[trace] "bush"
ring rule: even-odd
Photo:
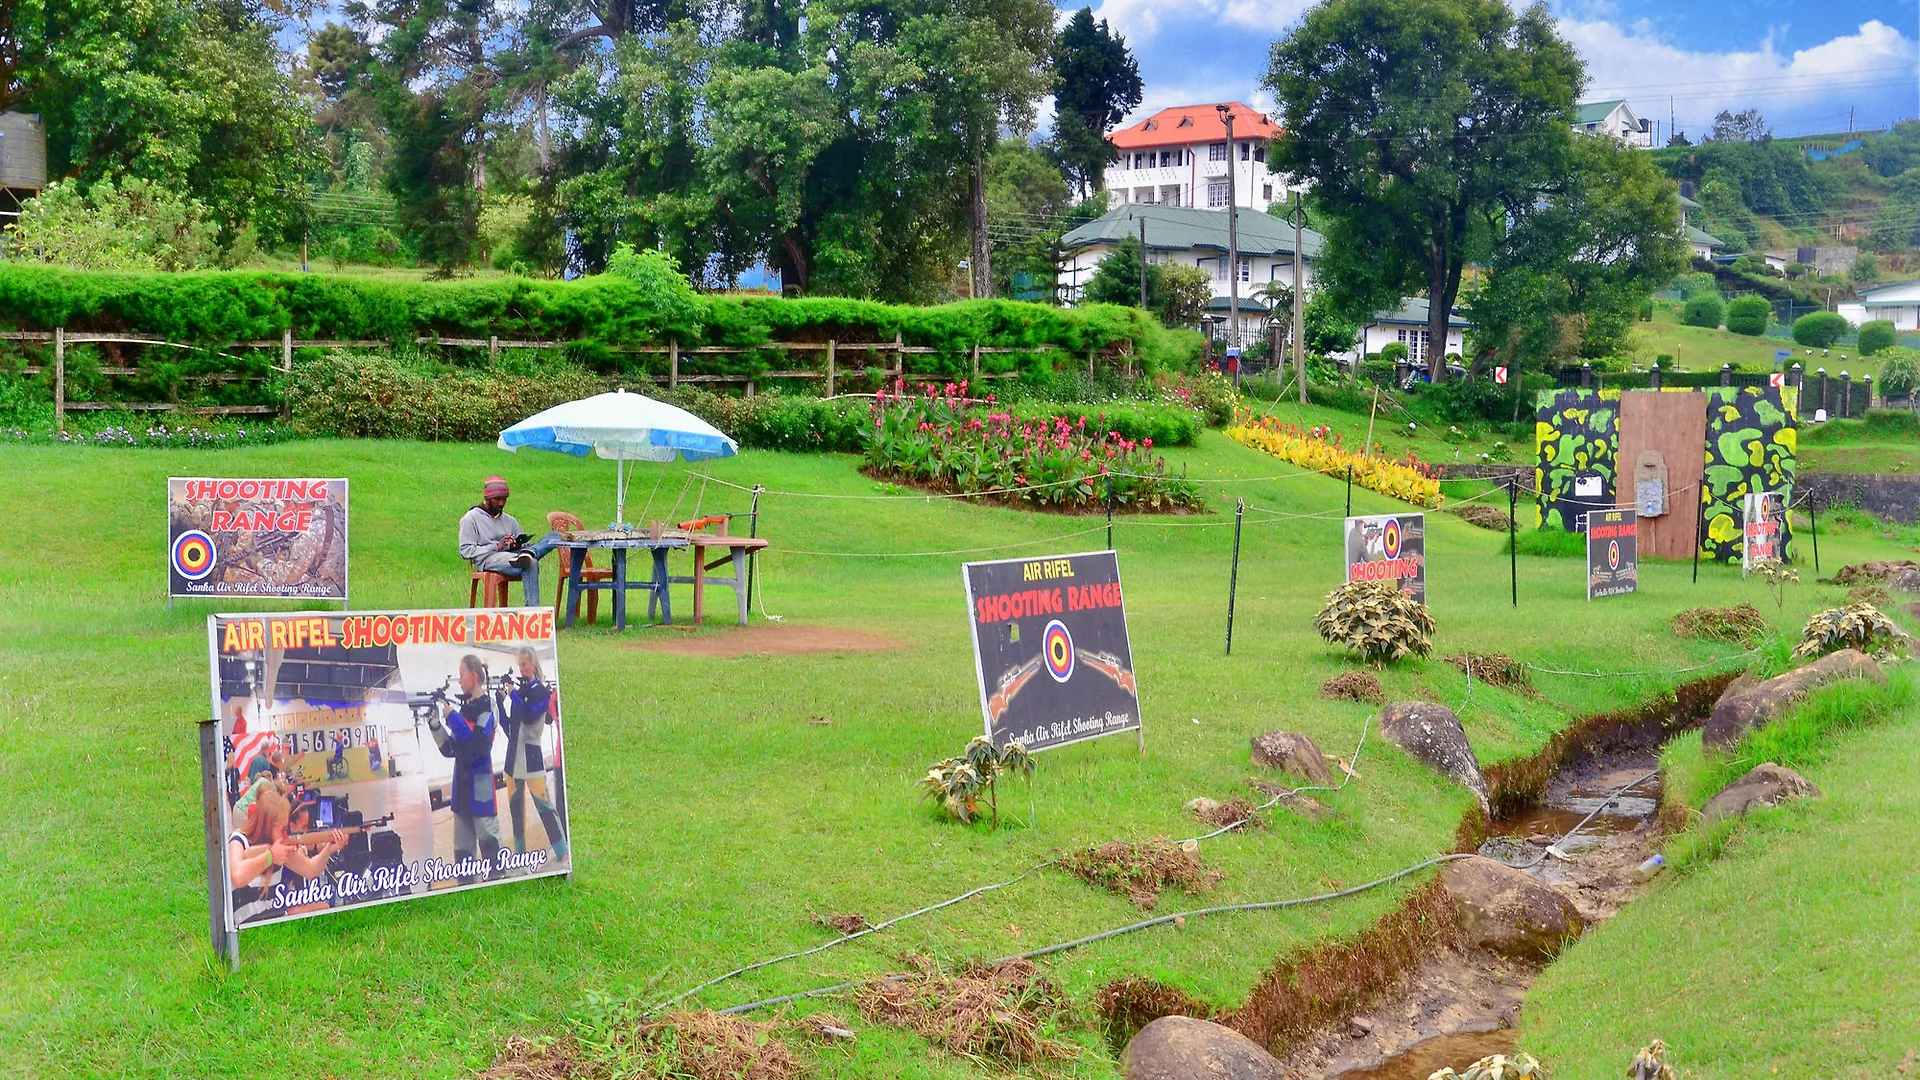
[[[1702,293],[1688,300],[1683,309],[1682,320],[1685,325],[1712,329],[1717,329],[1721,324],[1723,312],[1723,305],[1718,293]]]
[[[449,369],[420,354],[395,352],[363,353],[332,349],[317,359],[296,363],[291,382],[294,427],[303,434],[348,437],[410,438],[431,441],[494,441],[500,430],[544,408],[607,390],[605,381],[583,371],[557,365],[535,377],[500,367],[469,371]]]
[[[1912,349],[1895,347],[1882,362],[1880,374],[1876,382],[1884,396],[1902,396],[1920,389],[1920,354]]]
[[[865,403],[848,399],[826,401],[816,398],[767,392],[750,398],[715,393],[701,388],[668,389],[661,387],[646,388],[648,396],[675,404],[714,425],[745,448],[808,452],[859,452],[864,448],[865,434],[871,423]]]
[[[1347,647],[1359,653],[1364,661],[1378,666],[1408,655],[1427,656],[1431,651],[1431,638],[1436,626],[1425,604],[1419,603],[1392,583],[1379,581],[1351,581],[1334,590],[1315,619],[1315,629],[1331,644]]]
[[[1726,328],[1731,332],[1748,336],[1759,336],[1764,334],[1771,317],[1771,306],[1763,297],[1748,295],[1736,298],[1727,305],[1725,316]]]
[[[1846,647],[1872,655],[1903,655],[1912,640],[1885,615],[1870,604],[1856,603],[1819,612],[1810,617],[1803,630],[1802,640],[1794,650],[1796,657],[1819,657]]]
[[[1797,344],[1813,348],[1825,348],[1831,346],[1852,328],[1845,318],[1835,312],[1814,312],[1799,318],[1792,325],[1792,335]]]
[[[1894,346],[1896,339],[1896,331],[1893,323],[1889,320],[1872,320],[1862,325],[1858,332],[1858,347],[1860,355],[1865,356],[1877,354]]]
[[[23,205],[16,224],[7,227],[9,254],[20,259],[78,269],[97,270],[178,271],[214,265],[219,254],[217,243],[220,227],[200,202],[179,196],[164,186],[129,177],[118,186],[103,179],[82,193],[74,180],[57,181]]]
[[[1145,403],[1051,403],[1029,402],[1007,407],[1007,411],[1020,422],[1051,426],[1054,418],[1062,418],[1075,425],[1084,417],[1088,427],[1103,432],[1114,432],[1132,442],[1150,442],[1156,446],[1191,446],[1201,427],[1201,415],[1193,409]]]
[[[1164,404],[1192,409],[1210,426],[1223,427],[1232,422],[1240,399],[1230,379],[1220,372],[1206,371],[1196,374],[1172,373],[1155,376],[1154,382],[1160,401]]]
[[[1409,354],[1409,350],[1405,344],[1397,341],[1386,344],[1377,355],[1380,360],[1390,364],[1394,364],[1406,360]]]
[[[1432,477],[1432,467],[1419,461],[1411,451],[1403,461],[1394,461],[1382,456],[1357,453],[1342,447],[1340,436],[1323,427],[1307,430],[1269,416],[1257,418],[1245,413],[1225,433],[1229,438],[1305,469],[1317,471],[1330,476],[1350,469],[1355,484],[1412,504],[1437,509],[1444,502],[1439,481]]]

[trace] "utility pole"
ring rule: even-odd
[[[1227,272],[1229,283],[1228,345],[1231,350],[1238,345],[1239,312],[1238,304],[1237,199],[1235,178],[1236,166],[1234,155],[1233,113],[1230,105],[1222,104],[1215,106],[1225,123],[1228,191],[1228,239]],[[1237,391],[1240,384],[1240,363],[1236,352],[1234,356],[1234,384]]]
[[[1303,335],[1303,259],[1303,225],[1305,214],[1299,191],[1295,190],[1292,194],[1290,215],[1294,232],[1292,316],[1291,333],[1300,405],[1308,404]]]
[[[1140,269],[1139,274],[1139,306],[1144,310],[1149,309],[1149,296],[1147,262],[1146,220],[1143,214],[1138,220],[1139,250]]]

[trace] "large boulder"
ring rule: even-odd
[[[1896,572],[1887,577],[1884,585],[1891,591],[1897,592],[1920,593],[1920,569],[1908,568]]]
[[[1251,740],[1252,761],[1258,766],[1291,772],[1318,786],[1332,786],[1333,780],[1327,762],[1317,745],[1305,734],[1276,731],[1254,736]]]
[[[1768,721],[1816,688],[1844,678],[1864,678],[1877,682],[1885,682],[1884,672],[1873,659],[1854,649],[1842,649],[1804,666],[1719,701],[1705,724],[1702,743],[1709,748],[1723,749],[1733,746],[1747,731]]]
[[[1489,791],[1476,758],[1456,714],[1446,707],[1436,703],[1415,701],[1391,703],[1381,711],[1381,731],[1384,736],[1421,762],[1471,789],[1479,799],[1483,812],[1490,813]]]
[[[1148,1023],[1130,1040],[1123,1054],[1122,1073],[1129,1080],[1282,1080],[1282,1064],[1260,1045],[1229,1028],[1203,1020],[1180,1016],[1165,1016]]]
[[[1477,855],[1445,864],[1440,879],[1469,942],[1511,958],[1544,962],[1584,929],[1578,910],[1566,897],[1520,870]]]
[[[1703,816],[1710,821],[1746,815],[1749,811],[1804,797],[1818,797],[1822,794],[1817,787],[1794,771],[1770,762],[1757,766],[1709,800],[1703,808]]]

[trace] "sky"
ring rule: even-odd
[[[1776,136],[1840,132],[1855,128],[1882,128],[1891,120],[1920,116],[1920,4],[1906,0],[1548,0],[1562,33],[1588,62],[1590,100],[1625,98],[1638,116],[1656,120],[1664,143],[1670,109],[1679,129],[1693,137],[1706,132],[1716,111],[1759,108]],[[1163,107],[1235,99],[1271,111],[1273,98],[1260,87],[1271,43],[1298,22],[1311,0],[1091,0],[1095,14],[1123,36],[1139,61],[1146,97],[1129,123]],[[1054,1],[1065,15],[1089,2]]]

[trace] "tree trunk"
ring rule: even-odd
[[[1426,360],[1432,385],[1442,385],[1447,379],[1445,360],[1448,328],[1452,305],[1457,289],[1457,276],[1449,273],[1451,251],[1447,238],[1437,237],[1430,243],[1428,340]],[[1449,279],[1456,283],[1452,289],[1448,288]]]
[[[985,152],[975,152],[969,184],[969,201],[971,224],[971,250],[970,265],[972,285],[972,295],[976,298],[990,298],[993,294],[991,270],[991,258],[984,184]]]
[[[535,132],[539,169],[544,176],[550,169],[550,143],[548,113],[547,86],[542,82],[537,84],[534,91],[535,107]]]
[[[808,262],[806,253],[795,234],[790,231],[781,236],[780,240],[783,253],[782,293],[792,290],[804,294],[808,286]]]

